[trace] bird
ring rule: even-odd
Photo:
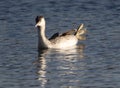
[[[61,34],[58,33],[60,32],[58,32],[54,34],[49,38],[46,37],[45,32],[46,22],[44,16],[37,16],[35,20],[36,22],[35,28],[36,27],[38,28],[37,33],[38,31],[38,49],[50,49],[48,48],[61,49],[68,48],[69,46],[69,48],[73,46],[77,45],[79,39],[80,40],[85,40],[86,38],[81,35],[84,35],[86,33],[86,29],[84,27],[83,29],[83,24],[82,24],[77,28],[79,29],[73,29],[68,31]]]

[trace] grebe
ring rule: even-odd
[[[78,40],[83,40],[86,38],[82,36],[82,35],[86,33],[86,29],[84,28],[83,27],[83,23],[82,25],[77,28],[79,29],[74,29],[66,32],[62,34],[57,33],[53,34],[53,35],[52,37],[48,39],[45,34],[45,27],[46,23],[45,22],[45,18],[42,16],[37,16],[36,19],[36,23],[35,27],[39,28],[38,29],[38,49],[54,48],[63,49],[69,47],[75,46],[78,42]]]

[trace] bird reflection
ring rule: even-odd
[[[50,49],[40,50],[38,54],[38,62],[37,60],[38,66],[38,73],[37,71],[38,75],[38,80],[40,81],[41,85],[42,88],[46,88],[45,87],[48,83],[50,80],[54,80],[49,78],[51,77],[48,77],[48,74],[51,75],[48,73],[52,72],[51,73],[52,75],[53,70],[49,70],[51,72],[49,72],[48,71],[48,69],[52,68],[50,66],[49,68],[48,61],[54,59],[52,60],[56,59],[61,60],[65,61],[63,60],[71,61],[71,60],[76,58],[76,59],[85,57],[84,56],[83,51],[85,47],[86,46],[82,44],[78,46],[73,49],[57,50],[59,49]],[[67,68],[71,70],[76,69],[77,69],[75,66],[68,64]],[[75,73],[73,72],[68,72],[67,74],[67,71],[63,71],[65,72],[60,74],[62,75],[63,74],[68,75],[72,73]],[[63,66],[58,66],[60,70],[61,69],[67,69]],[[53,67],[56,69],[57,69],[57,67]],[[69,88],[69,86],[67,87],[65,88]],[[54,75],[55,77],[55,74],[53,72]],[[73,88],[71,86],[70,88]]]
[[[41,83],[41,87],[44,88],[45,88],[46,82],[47,84],[46,71],[46,66],[47,68],[46,59],[44,57],[46,50],[41,50],[39,53],[41,54],[38,54],[38,65],[37,63],[38,67],[38,70],[39,68],[38,72],[37,72],[39,77],[38,78],[38,79]]]

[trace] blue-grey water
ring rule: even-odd
[[[120,88],[120,0],[0,0],[0,88]],[[87,34],[87,40],[83,41],[79,41],[78,46],[79,48],[74,49],[62,50],[53,50],[51,49],[38,52],[37,49],[37,29],[33,26],[35,26],[35,17],[38,15],[43,15],[46,19],[47,24],[46,27],[46,34],[49,38],[53,33],[58,32],[62,33],[63,32],[70,29],[77,28],[83,22],[88,31]]]

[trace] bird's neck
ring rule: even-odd
[[[44,25],[40,27],[38,27],[38,48],[49,48],[50,46],[50,42],[45,35],[45,25]]]

